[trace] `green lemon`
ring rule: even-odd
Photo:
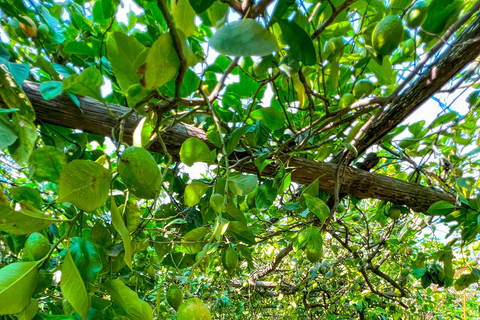
[[[391,208],[390,208],[388,212],[388,216],[394,220],[398,220],[400,218],[401,214],[401,210],[399,208],[393,207]]]
[[[199,261],[202,256],[203,256],[203,257],[199,264],[198,265],[199,269],[203,272],[206,272],[210,264],[211,259],[210,258],[208,255],[204,255],[203,250],[196,255],[195,261]]]
[[[154,158],[145,148],[133,147],[126,148],[118,162],[118,170],[120,177],[129,190],[136,196],[143,199],[153,199],[156,197],[157,189],[159,186],[161,176],[160,171]]]
[[[207,306],[198,298],[191,298],[183,303],[180,307],[177,313],[177,320],[212,320],[211,315],[209,310]]]
[[[356,215],[355,213],[352,217],[352,220],[356,222],[360,221],[361,217],[358,213]]]
[[[248,194],[246,199],[249,210],[250,209],[256,208],[256,199],[257,191],[254,191],[249,194]]]
[[[459,168],[455,169],[453,173],[454,177],[461,178],[463,175],[463,170]]]
[[[128,231],[132,232],[135,231],[140,223],[141,219],[141,214],[139,209],[136,205],[132,203],[128,203],[125,213],[126,226],[128,230]]]
[[[146,271],[148,275],[152,278],[154,278],[156,276],[156,272],[153,266],[150,265],[147,269]]]
[[[308,250],[306,252],[307,259],[312,263],[313,263],[317,262],[321,260],[323,254],[323,250],[315,251],[317,252],[312,252]]]
[[[358,99],[369,96],[373,91],[374,89],[374,83],[367,79],[362,79],[358,81],[357,81],[353,89],[353,94],[356,99]]]
[[[409,270],[405,268],[406,269],[402,269],[401,274],[403,276],[407,276],[411,273],[410,272]]]
[[[218,194],[213,194],[210,198],[210,205],[216,212],[220,212],[223,206],[224,202],[224,198],[222,195]]]
[[[356,101],[355,97],[350,93],[345,93],[340,99],[338,104],[340,109],[343,109],[348,107]]]
[[[345,205],[339,205],[337,208],[337,213],[343,213],[347,210],[346,209]]]
[[[427,9],[427,3],[424,1],[417,1],[410,9],[407,14],[406,17],[406,23],[409,28],[414,29],[422,25],[425,21],[427,17],[428,12]]]
[[[378,23],[373,34],[373,38],[372,43],[374,49],[378,55],[382,56],[386,56],[391,54],[398,46],[402,40],[403,36],[403,28],[401,20],[397,17],[391,15],[386,17]]]
[[[229,272],[230,272],[236,269],[238,265],[239,261],[238,256],[234,248],[229,247],[227,250],[225,250],[222,256],[222,263],[225,269]]]
[[[43,258],[50,251],[51,245],[48,239],[41,233],[35,232],[30,235],[27,239],[24,246],[24,250],[30,254],[31,254],[34,260],[39,260]]]
[[[413,249],[410,247],[406,247],[405,250],[405,254],[409,255],[413,254]]]
[[[167,301],[170,306],[178,312],[179,308],[183,301],[183,293],[180,288],[176,285],[171,285],[168,290],[166,296]]]

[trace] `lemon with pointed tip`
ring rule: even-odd
[[[394,220],[398,220],[400,218],[401,214],[401,210],[399,208],[393,207],[391,208],[390,208],[388,212],[388,216]]]
[[[374,49],[378,55],[383,56],[387,56],[391,54],[399,45],[403,38],[403,28],[401,20],[397,17],[391,15],[386,17],[378,23],[374,31],[373,35],[372,44]]]
[[[213,194],[210,198],[210,206],[213,208],[215,212],[220,212],[223,206],[224,202],[224,198],[222,195],[218,194]]]
[[[191,298],[182,304],[177,312],[177,320],[212,320],[211,315],[209,310],[205,303],[204,303],[198,298]]]
[[[229,272],[230,272],[236,269],[238,265],[239,261],[238,256],[234,248],[229,247],[227,250],[225,250],[222,256],[222,263],[225,269]]]
[[[355,85],[353,90],[353,94],[356,99],[360,99],[368,96],[373,92],[374,88],[374,83],[367,79],[362,79],[358,81],[357,81]]]
[[[34,260],[39,260],[43,258],[50,251],[51,245],[48,239],[42,233],[35,232],[30,235],[27,239],[24,246],[24,251],[30,253]]]
[[[132,193],[139,198],[146,199],[154,199],[156,196],[160,181],[161,178],[160,171],[154,158],[146,149],[132,146],[125,149],[118,162],[118,170],[120,177],[131,193]]]
[[[425,21],[427,17],[428,12],[427,10],[428,4],[424,1],[417,1],[410,9],[407,14],[406,17],[406,23],[409,28],[413,29],[417,28],[422,25]]]
[[[340,109],[343,109],[348,107],[353,104],[356,100],[353,94],[349,93],[345,93],[340,99],[338,104]]]
[[[176,285],[171,285],[168,290],[166,296],[167,301],[170,306],[178,312],[179,308],[183,301],[183,293],[181,289]]]

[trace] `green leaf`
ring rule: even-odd
[[[279,25],[282,32],[282,35],[285,41],[290,47],[290,52],[293,57],[307,65],[314,65],[316,62],[316,51],[310,36],[306,31],[293,21],[285,20],[275,20]]]
[[[8,189],[8,192],[14,201],[19,202],[23,200],[24,200],[39,210],[41,210],[43,202],[39,192],[38,189],[33,188],[29,187],[13,187]]]
[[[258,209],[268,209],[273,203],[276,198],[277,194],[277,190],[273,187],[273,181],[269,180],[265,180],[260,186],[258,190],[257,194],[255,198],[255,202]]]
[[[40,319],[51,320],[76,320],[78,319],[74,316],[66,315],[51,315],[43,313],[38,313],[37,315]]]
[[[58,184],[60,173],[67,164],[67,156],[63,153],[59,151],[53,146],[46,146],[44,147],[35,149],[31,157],[28,165],[30,177],[33,178],[39,182],[48,181]]]
[[[94,283],[99,273],[102,268],[102,264],[96,247],[92,243],[79,237],[71,238],[70,248],[70,252],[73,260],[75,264],[78,269],[84,283]]]
[[[99,164],[89,160],[74,160],[66,165],[60,174],[58,188],[58,196],[57,203],[68,202],[80,209],[88,212],[93,211],[101,207],[105,202],[108,196],[112,175],[110,170],[106,169]]]
[[[151,90],[161,87],[172,79],[177,75],[180,65],[176,52],[173,45],[173,42],[169,33],[165,33],[160,36],[153,44],[148,52],[145,63],[138,68],[137,72],[142,74],[140,84],[145,88]]]
[[[112,224],[115,229],[120,235],[123,241],[124,250],[125,250],[124,260],[127,266],[132,270],[132,256],[131,241],[129,232],[125,225],[124,221],[115,203],[113,196],[111,198],[111,214]]]
[[[445,201],[438,201],[431,205],[427,211],[428,215],[439,216],[444,216],[450,213],[456,209],[456,206],[449,203]]]
[[[8,118],[8,117],[2,114],[0,114],[0,150],[3,150],[8,147],[12,145],[18,138],[18,136],[14,129],[13,124]],[[0,109],[0,110],[4,110],[8,111],[14,109]]]
[[[122,91],[126,93],[131,85],[139,83],[140,75],[136,74],[136,70],[141,65],[136,65],[138,56],[146,49],[136,38],[128,36],[122,32],[115,32],[110,34],[107,39],[107,56],[112,66],[114,73]]]
[[[236,175],[229,177],[228,182],[229,189],[234,195],[245,196],[252,192],[255,188],[258,182],[258,178],[256,176],[252,175]]]
[[[215,1],[216,0],[189,0],[189,2],[191,6],[195,11],[198,15],[199,14],[203,12],[209,8]]]
[[[307,208],[314,214],[318,217],[322,224],[323,223],[324,223],[330,214],[330,210],[328,206],[321,200],[308,194],[303,194]]]
[[[39,89],[42,96],[45,100],[48,100],[56,97],[62,94],[63,90],[63,83],[60,81],[46,81],[48,82],[44,82],[41,84]]]
[[[84,70],[80,75],[76,74],[72,75],[64,80],[63,85],[63,90],[78,95],[91,97],[99,101],[104,102],[100,92],[100,87],[102,86],[103,82],[102,76],[99,70],[92,66]]]
[[[285,117],[283,113],[279,111],[272,107],[268,107],[266,108],[261,108],[254,111],[250,114],[250,118],[257,120],[261,120],[264,125],[273,131],[281,129],[285,123]]]
[[[184,198],[184,202],[186,206],[192,207],[196,206],[200,201],[202,197],[210,186],[204,183],[198,181],[194,181],[185,188]]]
[[[374,60],[376,59],[371,59],[368,65],[368,67],[375,75],[378,80],[378,85],[391,85],[393,82],[393,72],[389,57],[384,57],[383,60],[382,65],[380,65]]]
[[[467,288],[472,284],[478,282],[479,278],[478,276],[473,273],[473,270],[472,273],[468,274],[462,274],[456,281],[454,286],[456,291],[461,291]],[[475,270],[477,269],[472,269]]]
[[[188,0],[177,0],[172,2],[172,10],[171,12],[174,19],[176,28],[181,30],[185,37],[189,37],[194,34],[196,28],[194,20],[196,14],[195,11],[190,4]]]
[[[40,211],[27,202],[23,200],[16,204],[15,209],[5,205],[0,205],[0,227],[0,231],[18,235],[28,234],[39,231],[54,223],[56,220]]]
[[[39,262],[14,262],[1,269],[0,270],[0,314],[12,314],[22,312],[28,305],[37,283],[38,275],[38,266]]]
[[[91,45],[83,41],[71,41],[65,45],[64,49],[63,49],[65,53],[69,54],[73,54],[81,56],[94,57],[95,57],[95,52]]]
[[[277,41],[274,35],[265,29],[256,21],[252,19],[243,19],[236,22],[231,23],[220,28],[211,38],[209,43],[212,48],[222,54],[234,56],[263,56],[279,50]]]
[[[225,211],[223,213],[224,218],[230,221],[239,221],[244,223],[248,222],[244,214],[233,202],[231,198],[227,198],[227,203],[225,207]]]
[[[82,319],[88,319],[88,312],[90,304],[90,299],[81,276],[73,260],[70,252],[67,248],[67,250],[64,261],[62,265],[62,275],[60,285],[62,293],[65,298],[71,305],[76,312],[80,315]]]
[[[205,162],[210,165],[215,161],[215,155],[211,153],[208,147],[204,142],[197,138],[189,138],[181,145],[180,156],[180,160],[188,166],[192,166],[196,162]]]
[[[454,111],[447,113],[440,116],[434,120],[430,126],[432,128],[439,126],[454,120],[458,115],[458,113]]]
[[[32,298],[31,300],[30,298],[30,303],[26,306],[24,310],[20,311],[22,312],[16,314],[18,320],[30,320],[34,318],[38,310],[38,302],[37,300]]]
[[[117,314],[131,320],[153,320],[153,315],[152,310],[149,305],[145,301],[141,301],[138,297],[136,293],[127,287],[121,280],[116,279],[106,281],[103,285],[110,295],[112,300],[113,308]]]
[[[245,133],[246,131],[246,127],[244,126],[234,130],[228,137],[226,144],[226,149],[227,155],[229,155],[237,148],[242,137]]]
[[[207,14],[210,21],[213,26],[215,26],[221,24],[226,18],[229,8],[230,8],[228,4],[221,1],[215,1],[213,5],[207,10]]]
[[[414,270],[413,268],[412,275],[417,279],[423,278],[421,277],[426,273],[426,269],[422,268],[421,269],[419,268],[415,268]]]
[[[248,227],[245,223],[238,221],[231,221],[228,226],[227,233],[235,238],[239,241],[241,241],[249,245],[253,245],[256,243],[254,234],[253,233]]]
[[[206,242],[200,240],[203,240],[207,234],[211,233],[211,229],[202,227],[200,227],[192,230],[185,234],[182,240],[182,244],[181,251],[188,254],[196,254],[202,251],[204,246]],[[200,242],[194,243],[190,243],[198,241]]]

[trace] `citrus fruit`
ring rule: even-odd
[[[324,49],[324,54],[323,59],[328,59],[332,56],[336,55],[342,51],[344,47],[343,37],[335,37],[325,42]]]
[[[29,38],[33,38],[37,37],[38,33],[37,27],[35,22],[30,18],[27,16],[22,16],[22,17],[27,23],[20,22],[20,25],[21,29],[25,35]]]
[[[453,173],[454,177],[461,178],[463,175],[463,170],[459,168],[455,169]]]
[[[249,194],[248,194],[246,199],[249,210],[250,209],[256,208],[256,197],[257,193],[258,192],[254,191]]]
[[[414,29],[422,25],[425,21],[426,20],[428,11],[427,10],[427,3],[424,1],[417,1],[411,8],[408,12],[406,16],[406,23],[409,28]]]
[[[398,220],[400,218],[401,214],[401,210],[399,208],[393,207],[391,208],[390,208],[388,212],[388,216],[394,220]]]
[[[356,222],[360,221],[361,217],[359,214],[355,214],[352,216],[352,220]]]
[[[171,285],[168,290],[166,296],[167,301],[169,305],[177,311],[178,311],[179,308],[183,301],[183,293],[180,288],[176,285]]]
[[[140,223],[141,219],[141,214],[139,209],[136,205],[132,203],[128,203],[125,212],[125,218],[127,230],[131,232],[135,231]]]
[[[403,276],[408,276],[410,273],[411,272],[407,269],[402,269],[401,274]]]
[[[24,250],[32,255],[34,260],[39,260],[43,258],[50,251],[51,245],[48,239],[42,233],[35,232],[30,235],[27,239],[25,243]]]
[[[118,170],[120,177],[129,190],[136,196],[143,199],[152,199],[156,197],[157,188],[159,184],[161,176],[155,160],[151,154],[146,149],[133,146],[126,148],[118,162]]]
[[[196,259],[194,260],[199,261],[201,257],[202,259],[198,265],[199,269],[204,272],[206,272],[208,267],[209,267],[211,259],[209,259],[211,258],[207,255],[204,256],[203,250],[202,252],[200,252],[196,255]]]
[[[198,298],[191,298],[183,303],[180,307],[177,313],[177,320],[211,320],[210,312],[207,306]]]
[[[405,250],[405,254],[410,255],[413,253],[413,249],[410,247],[406,247]]]
[[[312,252],[308,250],[306,252],[307,259],[312,263],[313,263],[317,262],[321,260],[323,254],[323,250],[315,251],[317,252]]]
[[[228,272],[232,271],[237,268],[238,264],[238,256],[234,248],[229,247],[227,250],[225,250],[222,256],[222,263],[224,267]]]
[[[345,93],[340,99],[338,104],[340,109],[344,109],[344,108],[348,107],[355,102],[356,99],[355,98],[352,93]]]
[[[153,266],[151,264],[147,269],[146,271],[148,275],[152,278],[154,278],[156,276],[156,272]]]
[[[432,0],[429,4],[427,10],[427,17],[422,25],[422,29],[429,33],[440,34],[451,26],[455,22],[457,18],[459,13],[463,7],[465,1],[459,0]]]
[[[398,46],[402,40],[403,36],[403,28],[401,20],[395,16],[389,15],[379,22],[376,27],[373,34],[372,44],[374,49],[378,55],[382,56],[386,56],[392,53]]]
[[[346,209],[344,205],[339,205],[337,208],[337,213],[342,213],[346,211]]]
[[[366,79],[362,79],[358,81],[357,81],[353,89],[353,94],[356,99],[360,99],[360,98],[369,96],[373,91],[374,89],[374,85],[370,80]]]
[[[218,194],[213,194],[210,198],[210,205],[216,212],[220,212],[223,206],[224,202],[224,198],[222,195]]]

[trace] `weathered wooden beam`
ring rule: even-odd
[[[455,199],[452,195],[435,189],[368,172],[354,168],[348,166],[344,174],[341,193],[352,194],[360,199],[371,198],[389,201],[393,203],[405,205],[417,211],[425,212],[432,203],[441,200],[454,203]],[[39,91],[39,84],[26,81],[23,88],[35,109],[37,116],[37,121],[81,130],[103,136],[110,136],[116,123],[102,103],[87,97],[80,97],[81,109],[76,106],[69,98],[63,95],[47,101],[43,99]],[[334,192],[336,164],[315,161],[297,157],[280,159],[292,173],[292,181],[301,184],[309,184],[318,178],[320,189],[328,193]],[[177,156],[183,142],[190,137],[196,137],[208,143],[205,132],[195,126],[186,124],[178,124],[163,136],[163,138],[171,155]],[[132,115],[124,124],[124,140],[128,143],[132,142],[133,132],[141,117]],[[119,105],[109,104],[110,110],[118,117],[130,109]],[[252,163],[247,163],[238,170],[254,173],[256,170]],[[274,166],[267,166],[261,174],[267,176],[274,174],[276,169]],[[151,151],[162,153],[160,145],[153,145]]]

